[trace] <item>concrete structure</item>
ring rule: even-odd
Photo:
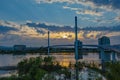
[[[104,52],[104,49],[99,49],[101,50],[100,55],[100,59],[104,60],[105,61],[115,61],[116,59],[116,55],[114,51],[109,51],[111,52],[107,51],[109,52]],[[108,48],[106,47],[110,46],[110,41],[109,37],[104,36],[98,39],[98,41],[99,46],[101,46],[104,48]]]
[[[111,56],[110,53],[106,53],[105,54],[104,49],[106,46],[110,46],[110,41],[109,37],[104,36],[98,39],[98,45],[103,47],[104,48],[100,48],[100,54],[99,52],[100,58],[101,60],[106,61],[110,61],[111,60]]]
[[[81,41],[79,40],[77,40],[78,48],[78,59],[82,59],[83,58],[83,54],[82,52],[83,48],[82,50],[83,45]]]
[[[105,52],[106,49],[109,50],[108,47],[109,45],[110,47],[110,41],[109,37],[104,36],[98,39],[98,45],[102,47],[99,47],[100,50],[99,57],[101,59],[102,69],[104,72],[105,68],[104,62],[112,61],[116,61],[116,55],[114,51],[110,52]]]
[[[117,59],[116,60],[117,54],[113,51],[111,54],[111,59],[112,61],[116,61]]]
[[[110,46],[110,41],[109,37],[104,36],[98,39],[98,43],[99,45]]]
[[[99,50],[100,48],[99,58],[101,59],[102,69],[104,72],[105,70],[105,66],[104,62],[109,61],[110,61],[110,54],[109,53],[105,53],[104,48],[103,47],[108,46],[110,45],[110,39],[108,37],[104,36],[98,39],[98,45],[101,46],[102,46],[102,48],[100,46]]]

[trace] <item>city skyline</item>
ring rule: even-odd
[[[80,40],[85,44],[98,44],[98,38],[103,37],[101,36],[106,36],[110,37],[112,45],[113,44],[120,44],[119,40],[120,38],[120,15],[119,17],[120,11],[120,1],[118,0],[105,0],[107,1],[101,0],[1,0],[0,3],[0,45],[3,46],[7,46],[5,45],[11,46],[15,44],[24,44],[30,46],[42,46],[47,45],[47,31],[49,30],[50,32],[51,44],[69,44],[74,43],[74,17],[77,16],[78,18],[78,26],[79,30],[78,35]]]

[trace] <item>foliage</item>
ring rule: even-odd
[[[42,69],[38,69],[36,72],[37,74],[35,76],[35,80],[42,80],[42,78],[46,73],[46,71]]]
[[[18,70],[19,76],[27,75],[29,72],[30,71],[32,71],[30,70],[34,68],[35,69],[40,68],[38,67],[42,64],[42,60],[43,61],[41,57],[36,57],[38,58],[31,58],[28,60],[29,59],[25,59],[19,63],[18,64]],[[35,70],[34,69],[34,71],[35,71]]]
[[[58,62],[55,62],[55,58],[53,57],[47,56],[49,57],[43,57],[45,58],[39,57],[35,58],[25,59],[18,64],[18,72],[19,76],[23,79],[21,80],[42,80],[42,77],[47,73],[55,72],[60,71],[63,67],[60,66]]]
[[[109,62],[107,63],[106,64],[106,74],[105,74],[108,79],[109,80],[120,80],[120,69],[119,71],[120,67],[120,62]]]
[[[48,74],[50,74],[54,72],[59,74],[63,74],[67,75],[65,76],[69,78],[70,77],[70,73],[68,69],[64,67],[60,66],[60,65],[59,63],[55,61],[55,58],[50,56],[46,57],[44,57],[44,58],[40,56],[40,57],[25,59],[18,63],[17,67],[18,75],[19,76],[13,76],[4,78],[0,78],[0,80],[42,80],[43,77],[47,74],[49,75],[50,76],[46,77],[46,80],[53,80],[53,77],[55,76],[51,75]]]
[[[105,67],[104,65],[105,68],[105,71],[102,70],[94,66],[90,67],[92,66],[88,65],[86,66],[89,67],[91,69],[100,73],[108,79],[106,80],[120,80],[120,69],[119,71],[120,67],[120,62],[108,62],[104,63]]]

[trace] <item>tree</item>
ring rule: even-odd
[[[36,71],[35,80],[42,80],[43,76],[47,73],[46,71],[42,69],[39,69]]]

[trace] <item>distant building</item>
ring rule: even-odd
[[[105,36],[104,36],[98,39],[98,45],[103,46],[103,47],[110,46],[110,38]],[[111,60],[111,56],[110,53],[105,53],[103,49],[99,54],[100,55],[100,59],[104,60],[105,61],[110,61]]]
[[[13,47],[15,51],[22,51],[26,49],[26,45],[14,45],[14,47]]]
[[[110,45],[110,38],[105,36],[102,37],[98,39],[98,44],[100,45],[104,45],[105,46]]]

